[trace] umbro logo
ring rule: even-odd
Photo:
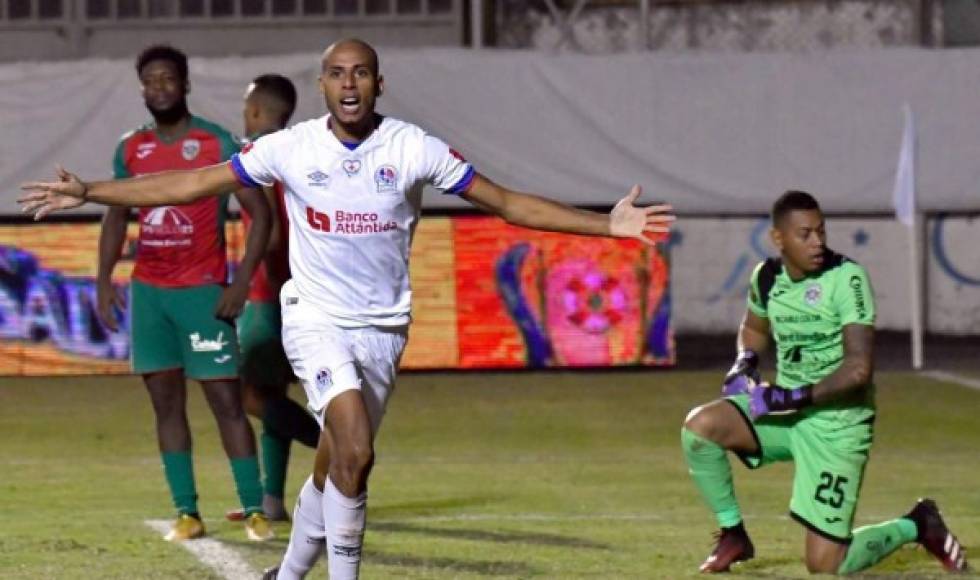
[[[312,186],[319,187],[326,186],[329,178],[329,175],[319,170],[315,170],[307,175],[310,181],[309,185]]]
[[[338,556],[350,558],[358,558],[361,554],[361,546],[348,546],[337,544],[332,544],[332,550],[333,554]]]

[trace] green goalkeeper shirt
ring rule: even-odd
[[[768,259],[758,265],[752,273],[747,306],[757,316],[768,320],[777,351],[777,377],[775,383],[788,389],[816,383],[839,368],[844,359],[843,327],[850,324],[875,325],[874,295],[867,273],[863,267],[846,257],[827,249],[822,269],[799,280],[791,280],[779,259]],[[869,385],[830,403],[805,409],[803,413],[818,419],[832,429],[871,421],[874,416],[874,386]]]

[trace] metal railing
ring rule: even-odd
[[[482,17],[493,22],[494,28],[474,21],[495,37],[489,42],[498,46],[584,52],[605,51],[718,48],[730,45],[732,50],[744,50],[761,45],[765,50],[833,47],[837,38],[856,46],[888,46],[901,45],[942,46],[943,9],[947,3],[965,0],[807,0],[497,0],[494,14],[486,14]],[[470,14],[481,16],[475,7],[485,0],[469,0],[475,4]]]
[[[58,25],[62,25],[70,20],[70,0],[0,0],[0,28],[33,27],[44,27]]]
[[[30,28],[63,26],[70,23],[82,23],[96,25],[130,26],[140,22],[184,24],[200,22],[217,23],[244,21],[249,23],[266,21],[272,23],[305,21],[351,21],[397,20],[402,21],[444,19],[457,19],[461,10],[459,0],[0,0],[0,28]]]

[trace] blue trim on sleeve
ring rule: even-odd
[[[240,184],[245,187],[254,188],[261,188],[262,186],[252,178],[245,169],[240,159],[240,153],[236,153],[230,158],[231,167]]]
[[[468,189],[474,178],[476,173],[473,166],[469,165],[463,177],[453,186],[445,190],[443,194],[456,195],[463,193]]]

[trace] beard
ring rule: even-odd
[[[148,103],[147,108],[154,119],[157,125],[174,125],[188,115],[188,111],[186,99],[181,99],[175,103],[170,108],[161,110],[152,108]]]

